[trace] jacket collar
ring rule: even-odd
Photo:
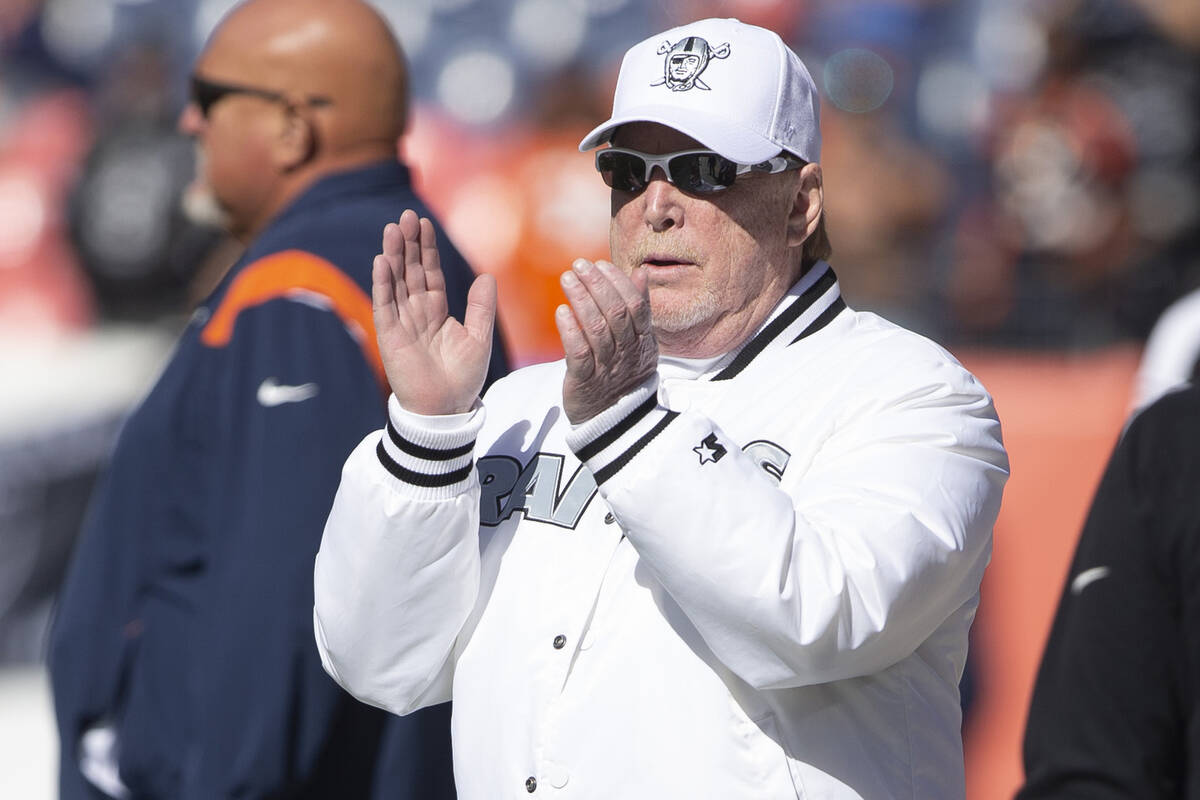
[[[772,317],[762,328],[733,354],[732,359],[712,377],[712,381],[728,380],[737,375],[762,354],[793,344],[825,327],[846,307],[835,274],[828,263],[821,261],[806,273],[789,291]]]
[[[361,197],[364,193],[393,192],[399,187],[410,186],[410,172],[404,164],[396,161],[380,161],[360,167],[329,174],[319,179],[296,198],[269,222],[248,245],[238,260],[221,278],[200,305],[204,309],[215,306],[235,278],[247,264],[252,263],[263,254],[257,246],[293,217],[311,214],[322,207],[338,202],[348,196]]]
[[[363,166],[329,174],[317,180],[287,206],[268,224],[267,229],[274,227],[292,216],[310,211],[313,207],[335,202],[348,195],[360,196],[377,191],[394,191],[397,186],[408,186],[410,182],[409,169],[397,161],[380,161]]]

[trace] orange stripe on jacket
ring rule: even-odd
[[[326,301],[358,342],[381,387],[388,386],[374,331],[372,304],[367,294],[353,281],[331,263],[313,254],[297,250],[288,250],[261,259],[248,266],[237,276],[200,335],[201,342],[210,347],[225,347],[233,336],[237,316],[244,310],[274,299],[309,293],[318,295]]]

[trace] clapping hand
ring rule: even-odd
[[[576,424],[586,421],[610,406],[649,377],[657,369],[658,345],[652,330],[646,272],[639,266],[628,276],[609,262],[578,259],[560,280],[569,305],[560,305],[556,312],[556,322],[564,348],[567,371],[563,387],[563,407],[569,420]]]
[[[462,324],[449,316],[444,277],[432,222],[407,209],[396,223],[387,224],[383,232],[381,253],[373,262],[373,305],[376,334],[390,387],[405,410],[426,415],[442,415],[470,411],[483,386],[489,362],[498,293],[492,276],[481,275],[472,283]]]

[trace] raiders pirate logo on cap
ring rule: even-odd
[[[786,151],[806,161],[820,161],[819,93],[810,73],[792,49],[775,32],[731,19],[705,19],[646,38],[629,49],[623,59],[613,99],[613,113],[579,142],[584,151],[612,141],[613,134],[624,125],[636,122],[655,123],[678,131],[737,164],[757,165]],[[712,68],[713,59],[723,60]]]
[[[664,61],[664,80],[652,82],[651,86],[666,85],[671,91],[686,91],[694,87],[704,90],[711,90],[700,78],[712,58],[723,59],[729,55],[730,47],[727,42],[716,48],[711,47],[705,39],[697,36],[689,36],[672,45],[669,41],[664,41],[658,50],[659,54],[666,54]]]

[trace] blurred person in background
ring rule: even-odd
[[[393,393],[386,429],[365,437],[348,460],[316,563],[315,635],[329,674],[369,702],[407,713],[454,697],[455,780],[464,799],[564,791],[590,797],[889,797],[962,798],[964,789],[958,685],[1008,466],[993,405],[979,382],[934,343],[846,304],[827,257],[817,88],[800,59],[773,32],[729,19],[707,19],[666,31],[630,47],[622,63],[610,118],[582,139],[598,170],[610,191],[610,262],[578,259],[559,281],[568,301],[554,313],[566,359],[522,369],[481,396],[497,294],[490,275],[475,282],[462,324],[447,314],[432,226],[409,210],[385,230],[375,270],[376,329]]]
[[[837,240],[839,256],[856,268],[839,278],[845,291],[859,307],[880,313],[891,320],[922,333],[939,328],[929,316],[936,278],[931,251],[942,227],[954,187],[945,154],[920,138],[915,99],[923,67],[942,53],[930,44],[947,45],[937,35],[957,12],[940,0],[819,0],[812,5],[805,41],[823,60],[823,123],[829,145],[823,153],[823,170],[830,186],[837,188],[826,197],[831,236]]]
[[[1200,63],[1195,46],[1195,13],[1184,12],[1179,4],[1128,0],[1061,0],[1030,8],[1028,38],[1038,43],[1030,63],[1041,66],[1026,91],[996,91],[983,144],[988,176],[983,189],[965,204],[954,237],[954,253],[946,291],[947,309],[958,337],[965,341],[1035,348],[1089,348],[1145,338],[1163,307],[1200,282]]]
[[[1200,348],[1200,294],[1186,291],[1200,280],[1200,5],[1187,2],[1088,0],[1072,4],[1057,24],[1063,56],[1089,68],[1077,91],[1095,92],[1123,115],[1123,139],[1133,144],[1133,161],[1125,166],[1119,245],[1104,258],[1124,262],[1122,279],[1108,298],[1111,323],[1139,335],[1151,330],[1133,384],[1134,415],[1109,458],[1077,542],[1033,687],[1023,741],[1024,784],[1017,793],[1019,800],[1046,798],[1200,798],[1200,741],[1195,723],[1200,655],[1200,605],[1195,590],[1200,559],[1200,506],[1194,497],[1200,480],[1200,389],[1194,385]],[[1104,164],[1103,149],[1092,147],[1077,152],[1083,163]]]
[[[1164,395],[1134,418],[1110,459],[1083,528],[1037,677],[1024,739],[1025,782],[1017,800],[1058,799],[1100,800],[1200,798],[1200,732],[1195,724],[1200,691],[1200,517],[1195,488],[1200,485],[1200,387],[1190,386]]]
[[[1135,411],[1144,408],[1169,391],[1188,383],[1200,383],[1200,290],[1193,290],[1169,306],[1157,320],[1148,337],[1138,367],[1133,390],[1132,406]]]
[[[195,307],[214,287],[213,271],[223,275],[241,252],[237,242],[222,232],[216,220],[189,213],[188,205],[179,199],[193,182],[196,166],[195,146],[177,127],[178,107],[172,100],[173,77],[169,53],[161,42],[130,44],[115,56],[104,81],[94,90],[97,122],[96,136],[73,191],[68,210],[73,242],[93,287],[103,320],[143,325],[168,315],[179,316]]]
[[[1159,171],[1156,183],[1161,198],[1156,223],[1169,237],[1167,256],[1172,279],[1162,281],[1161,290],[1178,294],[1155,320],[1148,336],[1135,380],[1132,402],[1134,410],[1145,408],[1167,392],[1200,378],[1200,201],[1200,105],[1200,4],[1179,0],[1164,2],[1136,0],[1167,41],[1176,44],[1168,50],[1190,82],[1182,85],[1184,99],[1190,86],[1191,104],[1171,111],[1191,124],[1168,126],[1166,130],[1181,142],[1174,148],[1186,154],[1190,143],[1191,160],[1181,159]],[[1164,101],[1171,105],[1175,98],[1169,95]]]
[[[432,798],[452,796],[446,706],[401,720],[356,702],[324,675],[311,640],[312,563],[343,460],[356,441],[384,420],[385,379],[372,328],[369,274],[375,232],[402,208],[422,207],[395,152],[407,115],[407,68],[394,36],[377,12],[358,0],[253,0],[234,9],[219,25],[196,64],[180,129],[198,142],[199,170],[192,198],[247,248],[196,310],[159,382],[124,427],[107,474],[95,497],[63,588],[51,640],[50,666],[61,745],[61,798]],[[472,273],[450,245],[442,244],[448,306],[461,314]],[[505,359],[497,339],[490,377],[505,371]]]
[[[90,334],[99,313],[85,270],[71,245],[66,209],[74,182],[94,132],[86,92],[68,77],[48,70],[43,54],[25,44],[23,33],[37,24],[40,2],[14,2],[0,7],[0,666],[34,666],[43,660],[53,598],[62,577],[94,479],[107,454],[121,416],[138,391],[103,379],[107,370],[119,371],[137,358],[157,364],[166,344],[134,342],[127,336],[95,337]],[[127,383],[145,388],[137,377],[152,371],[149,367],[126,372]]]

